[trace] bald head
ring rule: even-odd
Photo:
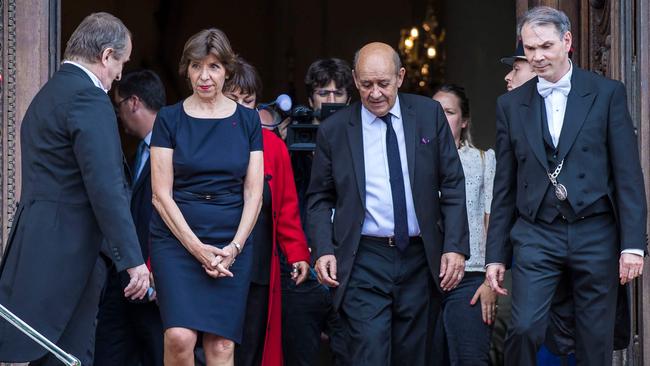
[[[394,105],[397,99],[398,89],[402,84],[405,72],[404,68],[401,67],[399,56],[393,48],[386,44],[377,42],[364,45],[355,55],[353,75],[355,83],[360,95],[362,104],[373,114],[378,117],[386,115]]]
[[[379,42],[373,42],[364,46],[355,53],[353,66],[356,70],[359,61],[364,61],[364,57],[370,56],[375,57],[383,57],[387,59],[391,58],[394,66],[395,73],[397,74],[402,66],[401,61],[399,55],[392,47],[387,44]]]

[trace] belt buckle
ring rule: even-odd
[[[390,247],[394,247],[396,246],[395,243],[394,237],[388,237],[388,246]]]

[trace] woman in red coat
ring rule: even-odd
[[[292,277],[298,285],[305,280],[309,270],[309,252],[299,216],[298,202],[290,158],[284,142],[271,131],[263,129],[265,189],[262,208],[252,236],[254,247],[254,268],[248,300],[242,344],[237,346],[235,354],[235,364],[239,366],[263,365],[268,366],[280,366],[284,363],[282,358],[280,261],[278,255],[278,248],[282,251],[294,269]],[[261,89],[261,83],[254,67],[239,58],[224,88],[224,93],[232,99],[245,106],[253,107]]]

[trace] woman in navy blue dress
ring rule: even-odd
[[[194,365],[193,352],[199,332],[203,334],[203,344],[208,364],[233,365],[234,342],[240,343],[241,339],[252,263],[251,249],[246,243],[256,221],[262,201],[263,174],[262,136],[258,114],[253,110],[240,106],[222,94],[222,88],[234,58],[234,54],[224,33],[216,29],[209,29],[200,32],[190,38],[185,45],[179,68],[180,74],[189,80],[193,94],[183,101],[160,110],[155,123],[151,143],[151,166],[154,212],[151,223],[151,259],[165,333],[165,365]]]

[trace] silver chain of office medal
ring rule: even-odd
[[[562,160],[555,169],[553,173],[547,173],[550,180],[555,189],[555,194],[557,198],[561,201],[566,200],[568,193],[566,187],[562,184],[557,182],[557,178],[561,171],[563,166],[564,160]]]

